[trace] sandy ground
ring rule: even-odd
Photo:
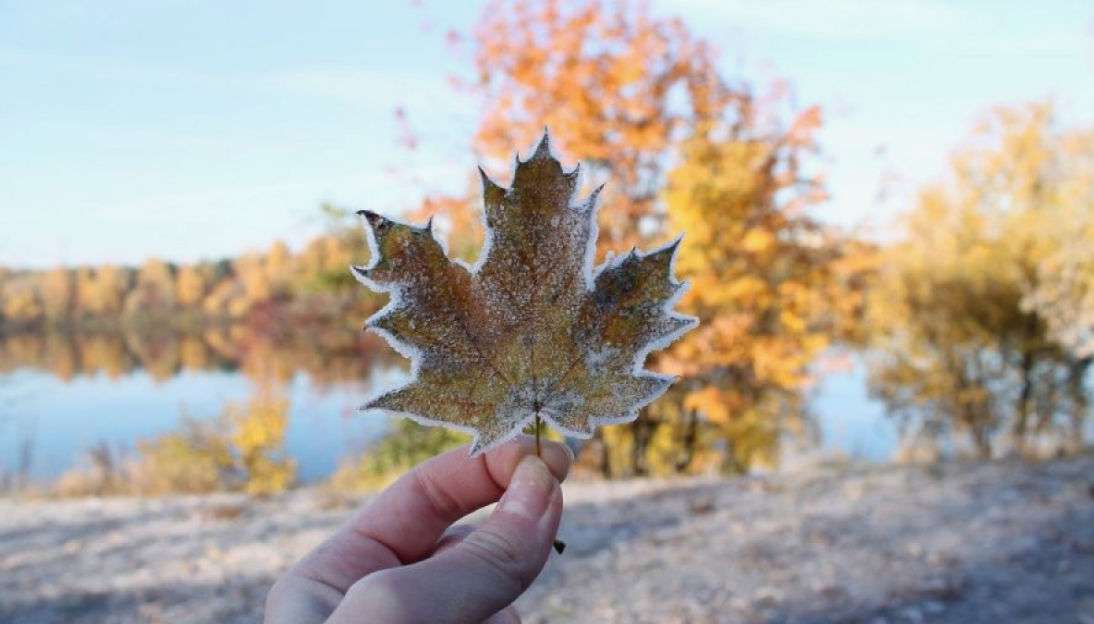
[[[955,623],[1058,622],[1094,624],[1094,456],[1033,465],[1012,461],[984,464],[954,463],[933,467],[833,467],[767,477],[666,482],[576,483],[566,485],[567,508],[562,534],[570,549],[553,561],[518,605],[527,622],[949,622]],[[312,488],[257,503],[233,496],[146,500],[0,501],[0,621],[5,624],[170,622],[174,623],[259,622],[265,591],[279,572],[328,533],[349,513]]]

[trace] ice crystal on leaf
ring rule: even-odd
[[[390,303],[365,322],[412,362],[413,376],[407,384],[374,397],[362,409],[378,409],[406,416],[424,424],[445,426],[473,434],[472,455],[509,439],[538,416],[570,436],[588,438],[596,426],[633,420],[639,409],[661,395],[673,379],[642,369],[646,356],[695,326],[697,320],[673,313],[673,304],[687,287],[672,277],[672,263],[678,241],[648,253],[630,252],[592,270],[596,239],[596,202],[599,188],[580,205],[570,206],[577,186],[577,170],[567,173],[551,154],[546,134],[529,160],[517,163],[511,188],[505,190],[482,173],[486,241],[474,267],[449,258],[433,236],[430,224],[418,228],[363,210],[373,263],[368,267],[353,267],[354,274],[371,289],[391,293]]]

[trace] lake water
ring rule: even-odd
[[[297,461],[300,480],[310,483],[332,473],[341,459],[358,453],[388,429],[388,419],[357,413],[355,407],[375,389],[405,376],[405,362],[373,341],[328,353],[308,347],[277,348],[252,338],[205,337],[191,341],[174,337],[161,344],[124,337],[99,340],[40,338],[18,345],[0,344],[0,473],[24,471],[32,481],[45,482],[84,460],[89,449],[104,442],[115,450],[132,449],[136,442],[176,430],[183,418],[216,419],[227,403],[243,404],[262,389],[271,389],[290,403],[286,450]],[[815,441],[816,451],[881,461],[891,456],[898,442],[897,431],[879,404],[868,397],[861,365],[825,376],[810,395],[819,439]]]
[[[137,440],[152,438],[178,428],[182,416],[205,420],[218,416],[226,403],[244,404],[255,392],[255,384],[240,372],[184,372],[159,382],[143,371],[112,379],[100,374],[63,381],[51,375],[32,371],[21,371],[2,377],[0,385],[17,396],[0,419],[0,456],[7,458],[7,471],[14,471],[24,444],[31,444],[30,476],[36,480],[51,479],[70,467],[91,447],[104,442],[114,449],[131,449]],[[334,387],[317,387],[306,374],[296,374],[281,390],[290,403],[289,428],[286,437],[287,452],[298,461],[300,478],[311,481],[329,474],[345,454],[358,451],[385,431],[385,421],[354,414],[354,408],[368,391],[368,384],[340,384]]]

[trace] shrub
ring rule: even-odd
[[[440,427],[425,427],[407,419],[399,419],[394,422],[389,433],[366,449],[361,457],[343,462],[328,482],[329,487],[338,491],[369,491],[381,488],[417,464],[441,452],[468,442],[469,436]]]

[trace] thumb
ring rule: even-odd
[[[527,456],[520,463],[497,507],[487,520],[458,544],[428,559],[408,566],[388,569],[371,574],[354,585],[328,622],[356,622],[366,615],[373,621],[458,623],[481,622],[509,605],[531,585],[546,563],[561,518],[562,494],[558,481],[539,457]]]

